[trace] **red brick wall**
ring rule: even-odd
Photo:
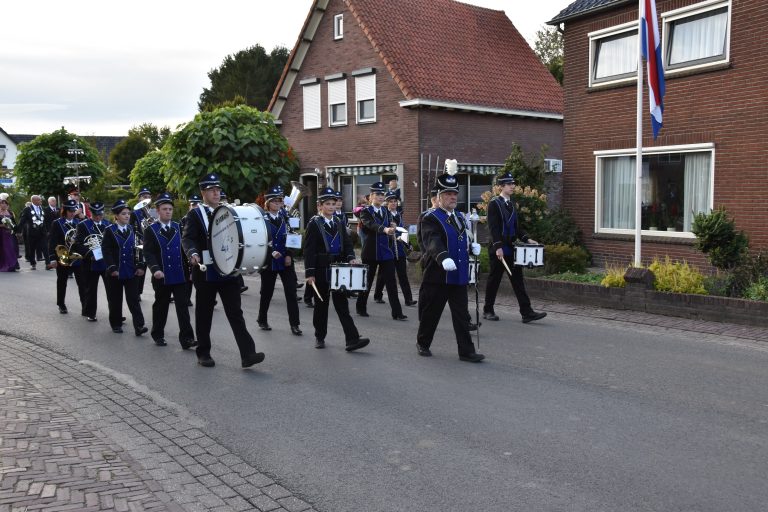
[[[768,3],[761,0],[732,0],[732,27],[729,68],[666,79],[664,126],[656,142],[651,137],[646,89],[644,103],[644,147],[701,143],[715,143],[714,206],[724,205],[735,218],[738,227],[748,232],[753,248],[768,248],[768,232],[765,196],[768,185],[765,142],[768,138],[768,95],[765,90],[768,79],[768,38],[761,35],[763,28],[768,27]],[[634,252],[632,239],[614,240],[594,237],[595,181],[595,150],[631,148],[635,146],[635,126],[636,88],[634,84],[609,90],[588,91],[589,32],[631,21],[637,19],[637,5],[630,5],[565,24],[565,78],[564,205],[573,213],[586,236],[587,246],[599,262],[606,260],[630,261]],[[643,242],[644,259],[665,255],[704,264],[706,260],[689,244]],[[699,2],[694,0],[658,0],[656,10],[660,13]]]

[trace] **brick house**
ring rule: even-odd
[[[749,236],[753,247],[767,247],[768,239],[764,197],[768,184],[765,141],[768,137],[767,97],[765,85],[768,80],[768,69],[760,59],[768,54],[768,39],[757,35],[768,25],[768,4],[762,0],[657,0],[666,86],[664,126],[655,142],[650,127],[647,86],[644,93],[643,122],[643,260],[665,255],[706,265],[706,259],[692,247],[695,237],[690,231],[693,215],[723,204]],[[576,0],[549,22],[564,31],[565,52],[564,87],[565,92],[563,206],[574,214],[596,262],[615,261],[625,263],[632,260],[634,233],[636,85],[638,0]]]
[[[426,205],[426,193],[446,158],[459,160],[461,189],[460,206],[465,212],[477,203],[516,141],[528,154],[547,144],[552,165],[559,171],[562,140],[562,90],[504,13],[448,0],[315,0],[268,107],[302,163],[300,180],[312,189],[326,183],[343,191],[346,211],[350,211],[373,182],[394,177],[399,181],[406,222],[414,222]],[[304,219],[315,211],[313,201],[304,200]]]

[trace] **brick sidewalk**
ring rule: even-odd
[[[192,511],[212,510],[217,512],[251,510],[283,512],[313,512],[312,507],[229,451],[176,411],[161,405],[98,369],[23,340],[0,335],[0,483],[0,512],[47,511],[145,510]]]

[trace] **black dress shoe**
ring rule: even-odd
[[[257,322],[258,325],[261,330],[267,331],[271,331],[272,329],[267,322]]]
[[[472,353],[474,354],[460,355],[459,358],[462,361],[472,362],[476,363],[482,361],[486,357],[482,354],[478,353]]]
[[[135,334],[136,336],[140,336],[145,333],[148,332],[148,328],[146,326],[142,326],[142,327],[135,329]]]
[[[87,321],[92,322],[96,322],[97,320],[97,318],[93,317],[86,317]]]
[[[297,282],[296,289],[301,289],[304,285],[306,283],[302,282],[299,282],[298,284]]]
[[[468,330],[471,331],[476,331],[478,328],[478,324],[471,322],[470,321]]]
[[[306,301],[305,300],[305,304],[307,308],[314,308],[314,304],[312,302]]]
[[[187,306],[189,307],[193,307],[194,305],[192,301],[188,301]]]
[[[405,304],[407,306],[413,306],[417,305],[418,301],[414,300],[409,300],[411,301],[406,301]]]
[[[115,333],[123,333],[123,329],[120,327],[115,327],[111,330]]]
[[[121,322],[125,322],[126,321],[126,317],[122,316],[121,318]]]
[[[169,299],[169,303],[175,303],[175,299],[174,297],[170,297]]]
[[[432,354],[429,348],[424,347],[421,345],[417,343],[417,350],[419,355],[425,357],[430,357],[433,355]]]
[[[36,265],[31,265],[31,270],[36,270]]]
[[[393,316],[393,318],[394,320],[403,321],[407,320],[408,317],[405,315],[400,314],[402,315]]]
[[[374,302],[380,304],[384,304],[387,302],[382,299],[384,298],[374,298]]]
[[[320,339],[316,339],[315,348],[317,349],[321,349],[325,348],[325,344],[324,340]]]
[[[197,341],[193,339],[189,340],[186,340],[180,341],[181,346],[183,350],[187,350],[194,347],[198,345]]]
[[[199,356],[198,359],[198,365],[205,367],[214,367],[215,365],[215,361],[209,356]]]
[[[166,346],[167,344],[165,340],[166,339],[160,338],[162,339],[155,339],[154,342],[157,346]]]
[[[524,323],[528,323],[534,321],[539,320],[547,316],[547,312],[537,312],[533,311],[529,314],[523,316],[522,321]]]
[[[366,346],[371,342],[368,338],[359,338],[355,341],[347,344],[345,350],[349,352],[357,350]]]
[[[300,330],[299,326],[292,326],[290,327],[292,334],[298,336],[302,335],[302,331]]]
[[[247,368],[254,365],[262,362],[265,358],[265,354],[261,352],[256,352],[249,355],[245,358],[241,360],[242,366],[243,368]]]
[[[248,290],[249,288],[248,286],[244,286],[240,288],[240,292],[241,294]]]
[[[357,310],[357,315],[358,315],[362,317],[367,317],[371,316],[366,312],[368,311],[361,310]]]
[[[62,314],[68,314],[68,311],[66,306],[65,305],[63,306],[59,306],[59,313]]]
[[[483,319],[494,321],[498,321],[500,319],[499,318],[495,313],[491,312],[484,312],[483,315]]]

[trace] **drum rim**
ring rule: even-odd
[[[211,257],[215,270],[222,276],[232,276],[237,274],[241,266],[244,250],[244,239],[241,225],[236,210],[227,204],[221,204],[214,209],[212,217],[212,220],[216,218],[216,214],[220,209],[224,208],[230,211],[230,214],[239,222],[235,222],[238,235],[238,252],[234,269],[228,273],[223,273],[214,256],[213,246],[211,237],[212,233],[212,229],[209,229],[208,238],[208,244],[211,249]]]

